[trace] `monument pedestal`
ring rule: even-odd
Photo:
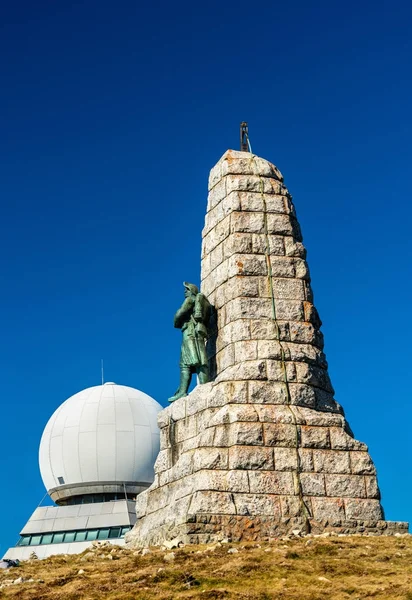
[[[137,498],[137,523],[126,539],[134,546],[158,545],[177,537],[186,543],[200,543],[229,538],[234,541],[266,539],[286,534],[296,529],[317,533],[327,530],[345,533],[373,532],[382,533],[407,532],[408,524],[385,522],[374,468],[365,444],[355,440],[340,405],[335,401],[324,354],[320,319],[314,306],[305,250],[291,197],[277,168],[269,162],[249,153],[228,151],[210,172],[208,205],[202,247],[202,291],[216,308],[216,324],[208,345],[213,382],[199,386],[190,394],[159,413],[161,448],[155,467],[155,483]]]

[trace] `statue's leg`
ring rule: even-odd
[[[207,364],[203,366],[199,367],[197,371],[199,380],[199,383],[202,384],[209,382],[209,370]]]
[[[190,385],[192,375],[190,367],[184,366],[180,366],[180,384],[178,389],[172,397],[168,399],[169,402],[173,402],[178,399],[187,395],[188,389]]]

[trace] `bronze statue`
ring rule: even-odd
[[[184,282],[185,292],[185,299],[182,305],[176,313],[174,317],[174,327],[182,330],[183,337],[181,346],[180,365],[180,384],[178,389],[174,395],[169,399],[169,403],[187,395],[193,372],[197,374],[199,379],[199,383],[202,384],[209,382],[209,371],[207,354],[206,349],[206,340],[208,336],[208,329],[211,312],[212,307],[206,297],[198,289],[196,285],[190,283]]]

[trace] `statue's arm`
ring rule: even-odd
[[[188,320],[192,312],[194,304],[194,300],[191,298],[186,298],[181,307],[179,308],[174,317],[174,328],[181,328],[184,322]]]

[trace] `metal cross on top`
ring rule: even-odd
[[[240,127],[240,147],[241,151],[247,152],[251,152],[251,148],[248,133],[248,123],[246,122],[241,122]]]

